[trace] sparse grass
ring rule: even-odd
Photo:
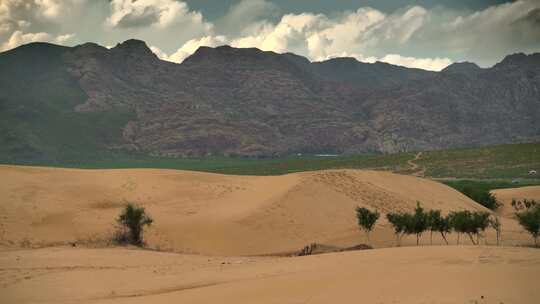
[[[427,152],[423,153],[422,158],[416,162],[426,168],[426,175],[432,177],[438,178],[445,177],[456,177],[474,179],[499,178],[497,179],[529,178],[528,173],[531,169],[540,169],[540,143],[531,143],[527,144],[522,144],[500,145],[477,148]]]
[[[415,155],[411,153],[404,153],[389,155],[381,155],[367,154],[347,156],[329,157],[307,156],[293,156],[281,158],[266,158],[262,159],[230,157],[184,158],[160,157],[154,157],[139,155],[118,153],[102,159],[92,159],[73,161],[68,160],[43,162],[39,161],[15,162],[3,162],[13,164],[64,167],[69,168],[102,169],[143,168],[173,169],[209,172],[238,175],[278,175],[296,172],[330,169],[370,169],[394,171],[405,171],[408,167],[406,161]]]
[[[463,192],[464,189],[469,188],[477,189],[481,191],[489,191],[497,189],[514,188],[523,187],[527,186],[540,185],[540,179],[525,179],[519,180],[519,183],[512,183],[512,181],[507,179],[483,180],[457,179],[459,180],[447,180],[441,181],[445,184],[461,192]]]
[[[387,155],[379,154],[365,154],[329,157],[324,157],[309,155],[259,159],[249,158],[223,157],[192,158],[154,157],[138,154],[128,154],[120,152],[106,154],[80,155],[78,159],[68,158],[51,161],[13,161],[0,159],[0,163],[12,164],[94,169],[143,168],[178,169],[238,175],[278,175],[296,172],[330,169],[366,169],[383,170],[406,174],[412,173],[407,161],[414,158],[415,153],[400,153]],[[441,151],[424,152],[422,156],[416,163],[426,170],[425,176],[443,180],[447,184],[455,188],[468,184],[472,184],[491,189],[515,187],[519,186],[540,184],[540,176],[534,178],[528,175],[529,170],[533,169],[540,170],[540,143],[524,144],[501,145],[470,149],[460,149]],[[518,185],[510,182],[514,179],[519,179]]]

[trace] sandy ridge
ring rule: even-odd
[[[109,237],[116,217],[126,200],[142,204],[155,219],[155,224],[147,233],[148,244],[153,248],[180,252],[216,255],[253,255],[292,252],[314,242],[346,247],[367,241],[357,227],[354,212],[355,206],[364,206],[382,211],[411,211],[419,200],[426,209],[441,209],[444,213],[453,210],[487,210],[451,188],[433,181],[385,172],[356,170],[334,170],[298,173],[279,176],[234,176],[186,171],[147,169],[90,170],[6,166],[0,166],[0,213],[3,217],[0,236],[0,245],[7,247],[42,247],[72,242],[87,243]],[[373,236],[374,245],[378,247],[394,246],[393,231],[382,216]],[[507,219],[505,239],[509,245],[527,239],[511,219]],[[435,237],[435,243],[443,241]]]

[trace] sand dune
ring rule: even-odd
[[[2,252],[0,256],[0,303],[111,303],[115,304],[158,303],[262,303],[312,303],[406,303],[507,303],[533,304],[538,302],[540,291],[537,287],[537,279],[540,272],[540,250],[528,248],[453,246],[427,246],[419,247],[392,248],[289,258],[267,257],[212,257],[122,249],[50,248]]]
[[[527,187],[513,188],[507,189],[503,189],[493,190],[492,192],[496,197],[498,201],[502,204],[498,211],[501,216],[513,218],[515,211],[511,205],[513,199],[519,200],[528,199],[533,199],[540,202],[540,186],[529,186]]]
[[[384,212],[400,210],[412,210],[419,200],[427,209],[436,208],[445,212],[462,209],[485,210],[484,208],[452,189],[434,181],[384,172],[352,170],[338,170],[298,173],[280,176],[232,176],[184,171],[144,169],[109,170],[89,170],[4,166],[0,166],[0,209],[2,216],[0,243],[7,247],[26,246],[39,247],[76,241],[85,243],[89,239],[105,238],[113,229],[114,220],[126,200],[144,205],[155,220],[155,225],[146,233],[149,247],[188,253],[215,255],[255,255],[294,251],[309,243],[315,242],[339,246],[349,246],[367,241],[357,227],[354,212],[355,206],[368,206]],[[378,247],[393,246],[394,238],[389,224],[382,218],[373,235],[374,245]],[[436,235],[435,243],[442,242]]]
[[[426,209],[457,210],[486,210],[479,205],[452,189],[434,181],[384,172],[349,170],[319,171],[268,177],[234,176],[170,170],[83,170],[6,166],[0,166],[0,303],[277,303],[536,303],[540,295],[535,281],[540,269],[540,251],[531,248],[448,246],[433,246],[390,248],[300,257],[282,257],[271,254],[292,252],[311,242],[344,247],[365,242],[364,236],[357,228],[354,212],[355,206],[367,206],[384,212],[412,210],[419,200]],[[114,220],[127,200],[145,206],[156,222],[146,235],[149,247],[170,250],[178,253],[130,248],[88,248],[111,235]],[[511,217],[503,217],[503,244],[531,243]],[[394,246],[394,237],[387,221],[381,219],[372,238],[376,247]],[[494,243],[494,237],[488,233],[483,243]],[[81,244],[75,247],[61,245],[70,242]],[[411,237],[404,245],[415,242]],[[435,244],[442,241],[435,236]]]

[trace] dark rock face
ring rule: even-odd
[[[386,63],[363,64],[350,57],[312,63],[303,57],[292,54],[279,54],[253,49],[238,49],[227,46],[215,48],[202,47],[180,65],[159,60],[142,41],[129,40],[111,49],[89,44],[63,49],[63,66],[89,98],[69,110],[82,113],[101,113],[121,109],[133,111],[137,114],[122,130],[123,137],[113,146],[161,155],[210,155],[274,156],[295,153],[326,153],[391,152],[471,146],[540,140],[540,54],[527,55],[517,54],[509,56],[492,68],[482,69],[472,63],[453,64],[440,73],[394,66]],[[15,57],[18,49],[9,52]]]

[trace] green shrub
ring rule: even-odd
[[[489,225],[489,218],[490,214],[487,212],[473,212],[467,210],[463,211],[457,211],[449,213],[449,222],[452,229],[458,233],[458,237],[457,242],[459,245],[459,240],[460,234],[467,234],[474,245],[478,244],[480,235]],[[476,243],[473,238],[474,235],[476,235],[477,239]]]
[[[494,217],[490,219],[489,224],[491,228],[493,228],[496,232],[497,246],[499,246],[500,242],[501,232],[502,224],[497,216],[494,216]]]
[[[520,225],[533,237],[535,246],[538,247],[538,238],[540,234],[540,205],[536,205],[528,209],[520,212],[516,212],[516,217]]]
[[[448,245],[448,241],[446,238],[446,234],[450,233],[451,229],[450,222],[448,216],[444,217],[441,217],[440,222],[438,225],[437,230],[441,235],[447,245]]]
[[[403,235],[410,231],[409,226],[410,228],[410,222],[412,222],[412,217],[410,214],[404,213],[387,213],[386,217],[390,224],[393,226],[395,235],[396,235],[396,245],[399,246],[401,245],[401,239]]]
[[[432,236],[433,232],[439,232],[448,246],[448,242],[446,238],[446,234],[450,232],[450,226],[449,221],[447,217],[443,217],[440,210],[430,210],[427,214],[428,224],[428,228],[430,231],[430,244],[432,244]]]
[[[420,238],[424,231],[428,230],[428,216],[427,214],[421,206],[420,202],[417,202],[417,206],[411,218],[411,222],[408,226],[407,232],[410,234],[415,234],[416,236],[416,242],[418,246]]]
[[[386,217],[391,225],[393,226],[396,237],[397,246],[401,246],[401,239],[404,234],[415,234],[418,246],[422,233],[429,229],[432,232],[439,232],[447,244],[446,234],[450,231],[449,220],[445,217],[441,216],[441,210],[431,210],[426,213],[419,202],[417,202],[417,206],[413,214],[407,213],[388,213]]]
[[[473,212],[472,215],[472,221],[473,219],[472,228],[472,233],[476,235],[477,239],[476,244],[479,245],[479,238],[484,235],[485,230],[489,227],[490,223],[490,213],[482,211],[477,211],[479,212]]]
[[[128,234],[126,240],[131,244],[139,246],[143,244],[143,234],[144,226],[149,226],[153,223],[153,219],[148,215],[146,213],[144,207],[139,207],[133,204],[128,203],[122,212],[117,219],[118,223],[127,230]]]
[[[368,242],[369,243],[370,241],[369,234],[373,229],[376,222],[380,216],[380,214],[377,210],[373,212],[366,208],[357,207],[356,210],[356,215],[359,227],[363,230],[365,231]]]
[[[517,211],[523,210],[527,210],[537,205],[540,205],[538,202],[532,199],[533,200],[523,199],[522,201],[518,200],[512,199],[511,206]]]
[[[468,233],[469,229],[469,225],[471,214],[470,216],[470,211],[452,211],[454,212],[450,212],[449,217],[450,224],[452,228],[458,235],[457,239],[457,243],[459,246],[460,239],[460,235],[464,233]],[[474,239],[473,241],[471,237],[471,240],[474,244]]]
[[[487,189],[469,187],[465,187],[461,192],[473,200],[487,208],[491,210],[497,210],[501,204],[497,201],[495,196]]]

